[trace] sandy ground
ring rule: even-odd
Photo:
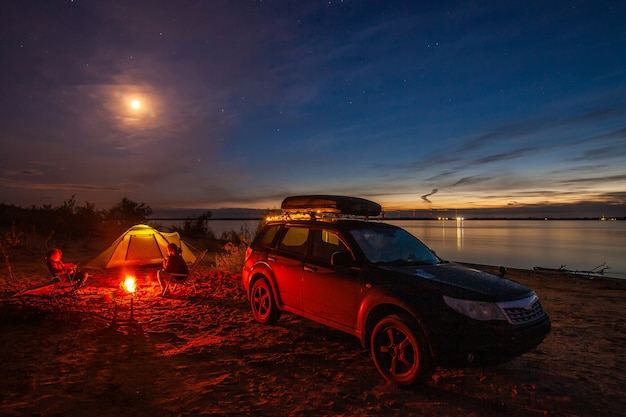
[[[508,276],[534,288],[552,319],[553,331],[538,348],[504,365],[485,369],[437,369],[432,379],[422,386],[402,390],[384,382],[377,372],[367,351],[362,350],[357,339],[286,313],[276,326],[264,326],[253,321],[238,275],[219,273],[206,264],[200,270],[197,295],[186,287],[177,289],[170,297],[160,298],[153,268],[137,271],[138,290],[133,297],[121,289],[122,271],[96,273],[76,296],[64,295],[56,300],[44,294],[10,297],[14,291],[46,285],[49,276],[42,262],[26,256],[12,261],[13,279],[6,268],[0,269],[1,317],[0,415],[5,416],[373,416],[499,416],[626,416],[626,365],[626,282],[510,269]]]

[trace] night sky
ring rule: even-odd
[[[576,216],[626,215],[626,1],[305,1],[264,1],[0,0],[0,203],[22,206],[58,205],[74,195],[78,204],[89,202],[105,209],[126,197],[154,208],[277,208],[285,196],[296,194],[342,194],[374,199],[386,208],[448,209],[495,208],[513,213],[546,205],[546,216],[555,206]]]

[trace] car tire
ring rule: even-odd
[[[370,342],[371,354],[377,369],[386,380],[400,386],[408,386],[424,380],[431,375],[433,369],[431,356],[425,342],[425,338],[416,325],[411,325],[408,319],[395,315],[391,315],[384,318],[377,323],[372,332]]]
[[[272,290],[267,280],[262,278],[255,281],[252,286],[250,294],[250,303],[253,316],[259,323],[270,324],[276,323],[282,313],[277,307]]]

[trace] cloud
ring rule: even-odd
[[[462,178],[450,186],[454,187],[466,185],[471,185],[481,183],[487,181],[488,181],[492,178],[487,177],[477,176],[468,176],[470,177],[466,177]]]
[[[95,191],[124,191],[128,192],[134,190],[134,187],[126,185],[118,187],[108,186],[103,186],[91,184],[81,183],[43,183],[19,181],[0,178],[0,187],[19,189],[46,190]]]
[[[468,162],[467,166],[479,166],[488,164],[497,163],[504,161],[520,158],[537,151],[541,149],[536,146],[531,147],[527,147],[511,151],[492,154],[484,157],[478,158],[473,161]]]
[[[17,170],[3,170],[0,174],[0,175],[14,177],[18,176],[29,177],[34,177],[41,176],[44,174],[41,170],[33,169],[21,169]]]
[[[438,192],[438,189],[434,188],[436,189],[431,189],[433,190],[429,193],[421,196],[422,200],[423,200],[428,203],[432,203],[431,202],[428,197],[432,195],[433,195]]]
[[[562,184],[579,184],[588,183],[592,184],[609,183],[618,183],[626,180],[626,174],[619,174],[617,175],[611,175],[590,177],[578,178],[573,178],[564,180],[560,180]]]

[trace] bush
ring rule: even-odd
[[[239,240],[241,241],[236,243],[228,241],[223,248],[223,253],[216,255],[216,267],[218,270],[235,273],[240,273],[244,265],[246,251],[248,246],[248,242]]]

